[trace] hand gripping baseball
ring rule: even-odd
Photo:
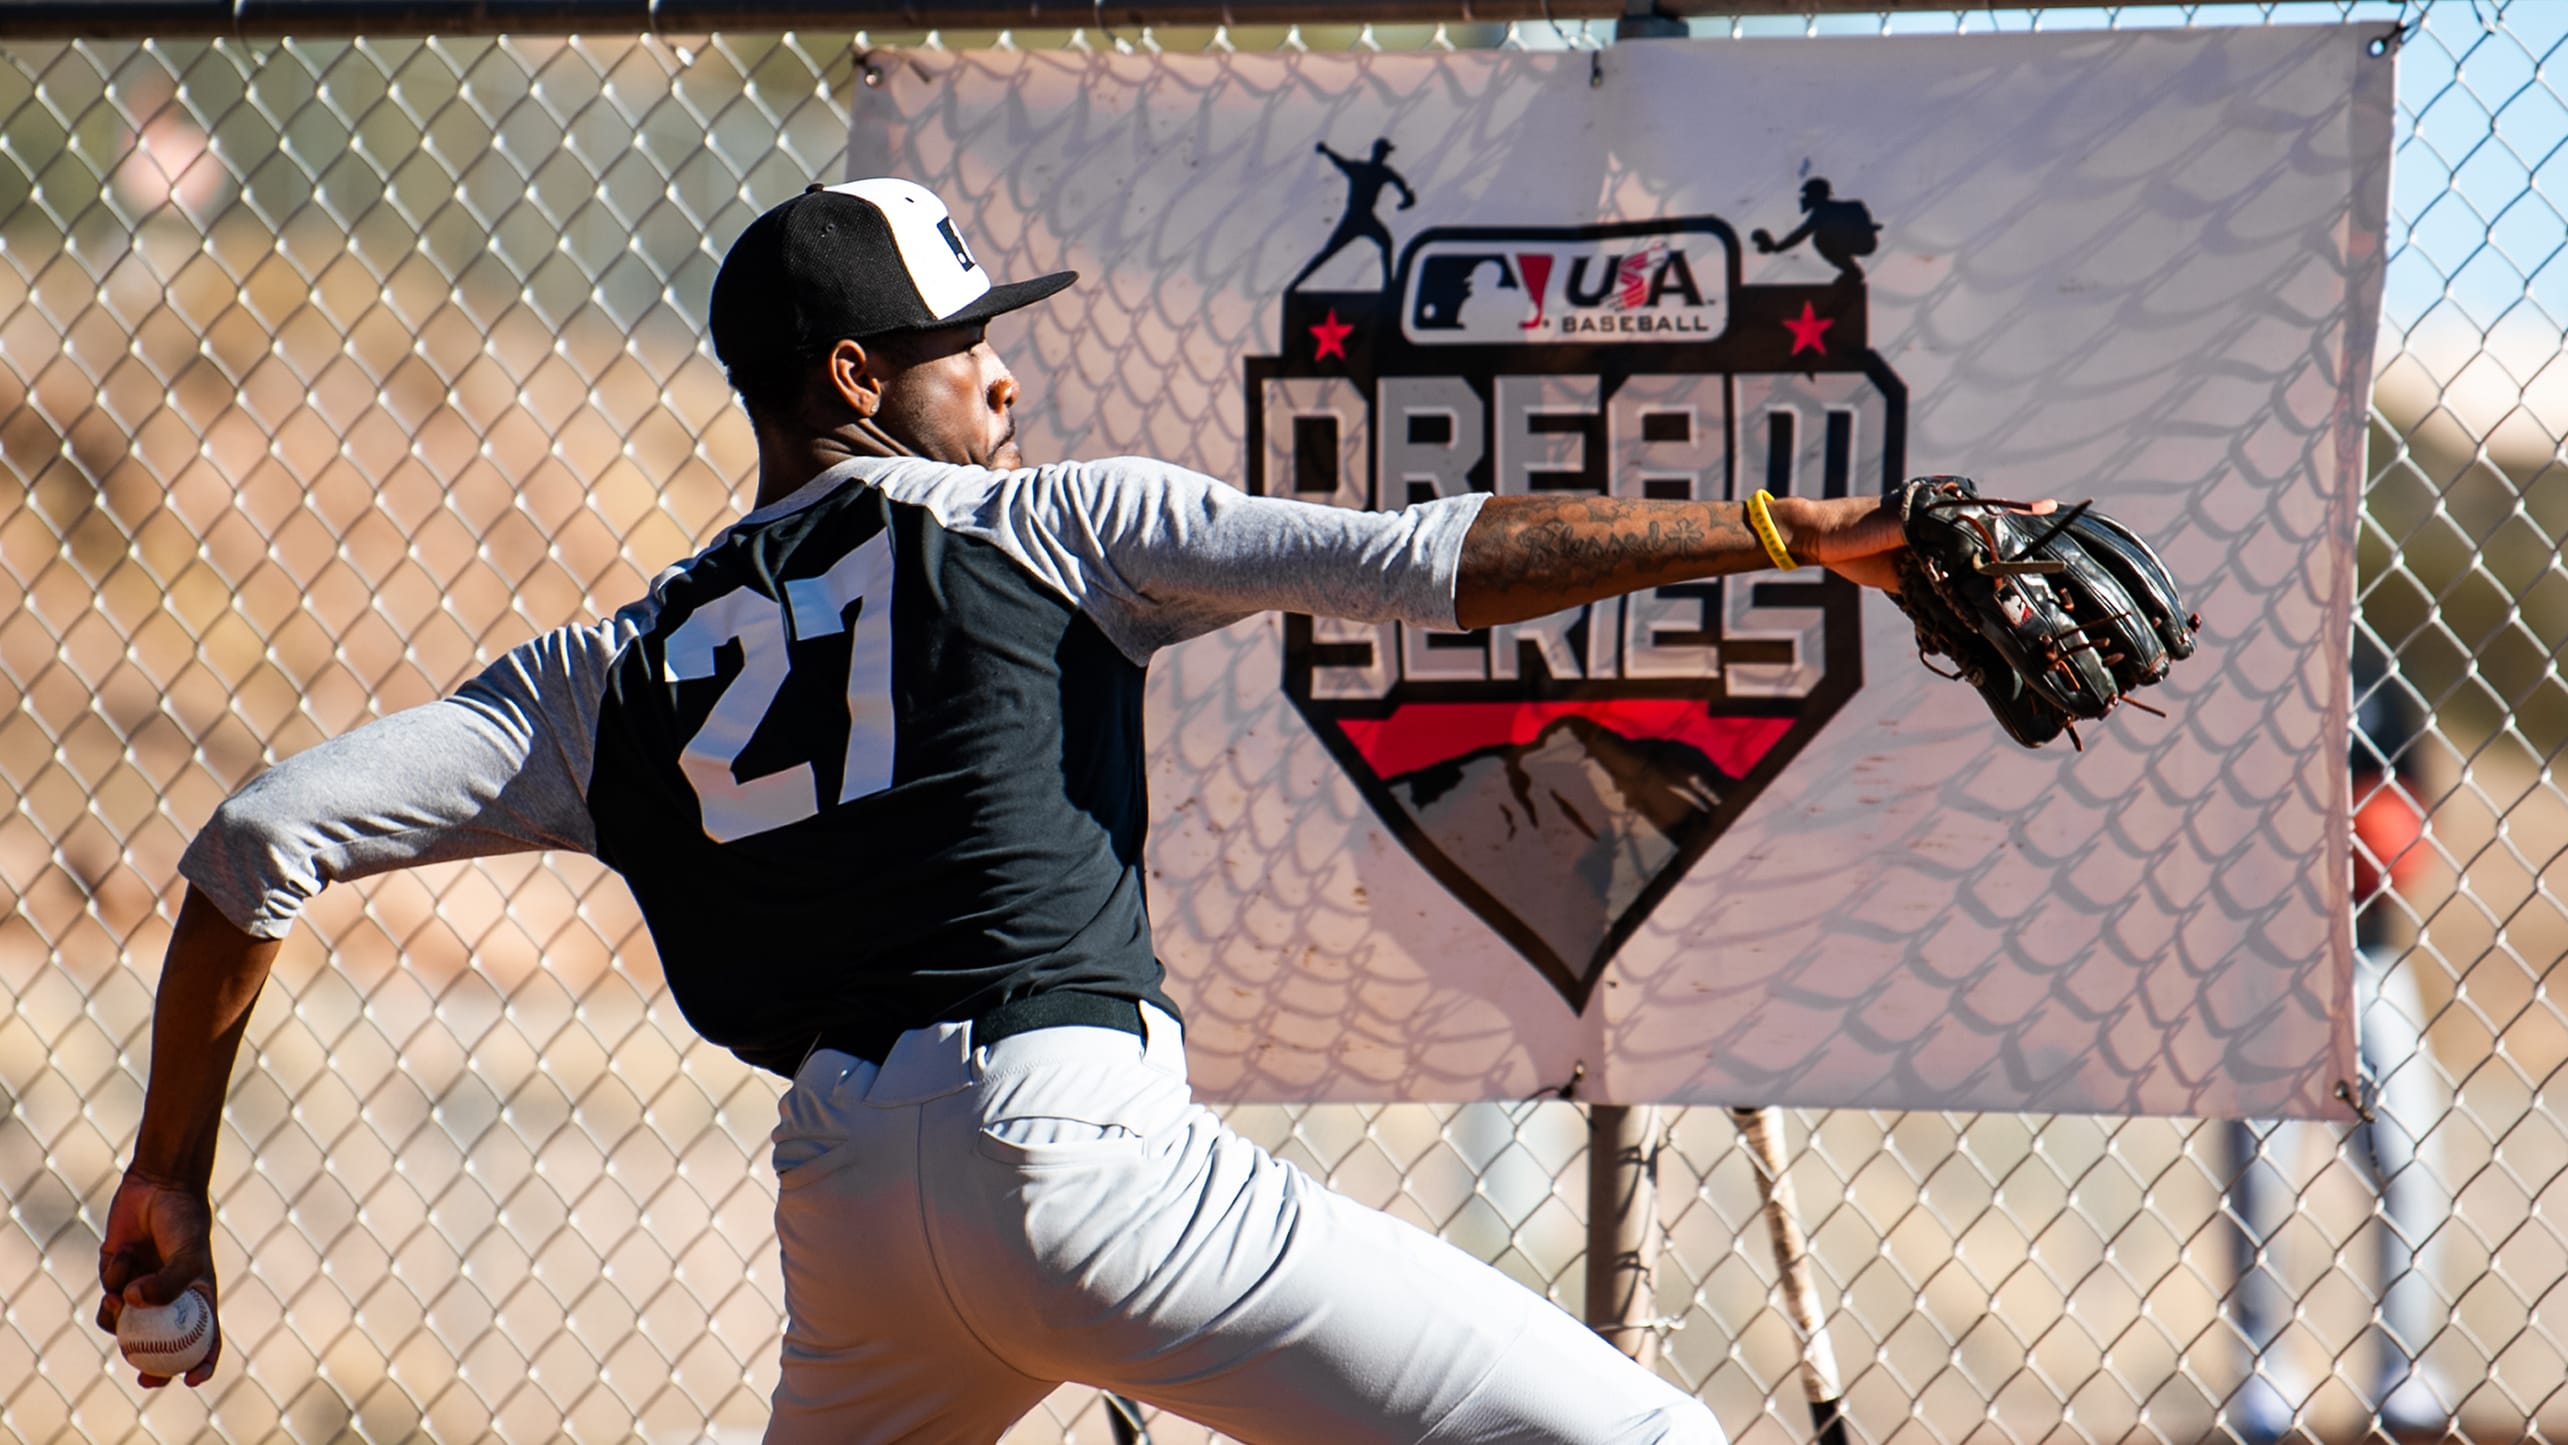
[[[111,1204],[100,1256],[100,1281],[103,1292],[96,1323],[101,1330],[116,1334],[119,1318],[128,1307],[169,1305],[192,1288],[201,1294],[210,1312],[216,1296],[212,1254],[210,1205],[203,1191],[128,1170]],[[199,1387],[212,1377],[219,1362],[222,1340],[218,1322],[202,1358],[184,1372],[183,1383]],[[143,1371],[137,1378],[147,1389],[165,1386],[171,1377]]]
[[[1921,662],[1934,653],[1951,659],[1955,669],[1928,668],[1972,684],[2010,735],[2026,747],[2038,747],[2065,732],[2082,749],[2073,724],[2102,717],[2124,702],[2156,713],[2129,694],[2163,679],[2174,662],[2192,654],[2200,619],[2187,611],[2172,577],[2149,547],[2128,529],[2081,504],[2062,511],[1979,497],[1968,477],[1934,476],[1909,480],[1893,497],[1909,549],[1899,557],[1896,600],[1914,623]]]

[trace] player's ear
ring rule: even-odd
[[[823,386],[839,403],[861,417],[871,417],[879,410],[883,391],[882,361],[855,339],[842,339],[833,344],[823,359]]]

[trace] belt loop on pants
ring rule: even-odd
[[[881,1030],[835,1030],[822,1034],[814,1049],[835,1050],[878,1065],[880,1070],[866,1096],[870,1103],[885,1105],[919,1102],[970,1086],[973,1054],[981,1046],[1034,1031],[1064,1026],[1107,1028],[1142,1040],[1144,1055],[1167,1071],[1183,1075],[1183,1050],[1174,1021],[1158,1009],[1145,1009],[1132,1001],[1072,990],[1059,990],[1012,1001],[965,1022],[942,1022],[886,1036]],[[1166,1044],[1152,1048],[1154,1035],[1165,1035]]]
[[[1140,1005],[1134,1001],[1067,989],[1026,996],[991,1009],[970,1020],[971,1046],[980,1048],[1026,1032],[1061,1026],[1105,1027],[1148,1040],[1149,1034]],[[823,1031],[814,1041],[813,1050],[837,1050],[878,1066],[887,1062],[905,1034],[900,1030],[863,1026]],[[952,1025],[938,1024],[914,1032],[934,1032]]]

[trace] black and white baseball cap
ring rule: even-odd
[[[927,188],[897,178],[874,178],[811,188],[762,214],[742,232],[724,259],[712,289],[709,320],[716,353],[735,377],[794,364],[845,338],[859,339],[981,322],[1053,295],[1077,280],[1075,271],[995,285],[972,253],[943,202]]]

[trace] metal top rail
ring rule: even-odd
[[[11,0],[0,8],[0,39],[384,36],[609,33],[693,34],[804,29],[975,29],[1248,25],[1616,20],[1623,36],[1682,33],[1669,24],[1689,15],[1951,12],[1953,0],[1366,0],[993,0],[554,0]],[[2176,4],[2182,0],[2135,0],[2146,5]]]

